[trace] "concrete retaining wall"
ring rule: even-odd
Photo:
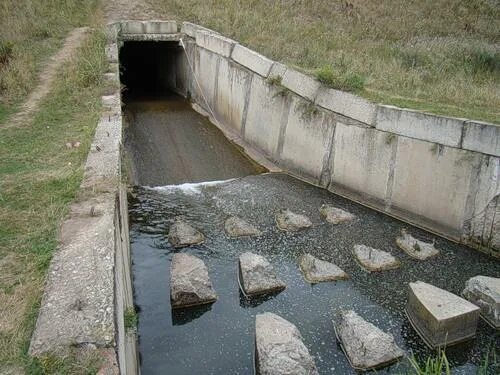
[[[500,255],[500,207],[497,202],[500,191],[499,177],[500,127],[493,124],[434,115],[416,111],[372,103],[358,96],[325,87],[313,78],[275,62],[217,33],[186,22],[182,28],[185,32],[183,41],[193,66],[193,75],[197,81],[189,85],[192,98],[212,119],[221,129],[231,132],[244,148],[255,148],[269,161],[293,175],[448,238],[464,243],[496,256]]]

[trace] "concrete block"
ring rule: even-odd
[[[246,121],[244,131],[244,137],[245,141],[253,145],[266,155],[274,158],[277,153],[282,117],[285,122],[288,114],[290,104],[287,96],[280,96],[279,87],[269,86],[261,76],[254,75],[252,81]]]
[[[391,161],[393,153],[398,141],[398,137],[390,134],[378,131],[374,129],[346,125],[339,122],[336,126],[333,148],[334,152],[331,183],[335,184],[382,202],[386,199],[388,182],[391,170]]]
[[[267,77],[270,71],[273,64],[273,61],[263,56],[252,50],[238,44],[234,48],[232,52],[231,58],[235,61],[262,76]]]
[[[370,272],[375,272],[396,269],[400,267],[400,262],[393,256],[389,253],[381,250],[370,247],[365,245],[358,244],[353,246],[353,253],[360,264],[363,268]]]
[[[246,295],[251,296],[279,292],[286,288],[286,284],[278,278],[273,267],[266,258],[260,255],[249,252],[245,252],[239,256],[239,281],[242,292]]]
[[[196,32],[199,31],[203,31],[215,34],[219,34],[219,33],[215,31],[196,24],[189,22],[183,22],[181,26],[181,33],[183,33],[193,38],[197,37],[196,36]]]
[[[465,124],[464,139],[463,137],[462,148],[496,156],[500,156],[500,126],[493,124],[475,121],[467,121]]]
[[[461,147],[461,140],[462,132],[465,120],[434,115],[416,111],[391,106],[379,105],[376,118],[376,128],[385,131],[421,140],[433,142],[448,146],[457,147]]]
[[[217,82],[215,96],[214,109],[217,119],[235,131],[240,135],[243,122],[244,111],[253,73],[249,72],[227,59],[214,54],[214,56],[218,56],[218,73],[216,78]]]
[[[303,274],[305,280],[310,283],[314,284],[314,283],[335,281],[340,280],[345,280],[349,278],[348,274],[344,272],[341,268],[334,264],[317,258],[308,253],[306,253],[299,258],[299,267]]]
[[[256,315],[255,332],[255,358],[256,374],[267,375],[317,375],[319,374],[314,361],[303,341],[302,337],[296,326],[277,315],[268,312]]]
[[[170,270],[170,295],[172,308],[181,308],[194,306],[213,303],[217,300],[217,295],[213,287],[208,273],[208,269],[203,260],[195,256],[182,253],[175,253],[172,258]]]
[[[177,33],[177,25],[176,21],[168,21],[154,20],[152,21],[144,21],[144,32],[148,34],[164,34]]]
[[[365,320],[352,310],[348,310],[341,313],[339,321],[335,326],[335,331],[338,339],[352,367],[358,370],[369,370],[384,367],[396,361],[404,355],[403,350],[399,348],[395,342],[393,335],[384,332],[371,323]]]
[[[434,228],[460,237],[469,189],[469,184],[472,172],[478,164],[480,155],[463,150],[439,145],[404,137],[399,137],[394,169],[394,179],[392,188],[391,207],[401,209],[414,216],[424,218],[433,224]]]
[[[316,102],[319,106],[348,117],[370,125],[374,125],[374,122],[377,108],[376,104],[372,103],[367,100],[353,94],[337,90],[325,88],[321,88],[316,98]]]
[[[335,225],[349,222],[355,220],[356,216],[347,211],[341,209],[337,207],[327,204],[323,204],[319,209],[320,216],[329,223]]]
[[[203,234],[195,228],[186,222],[182,220],[177,218],[174,223],[170,226],[168,235],[168,239],[174,248],[188,247],[188,246],[201,244],[204,242],[205,238]]]
[[[500,278],[489,277],[480,275],[470,278],[466,283],[465,288],[462,293],[465,298],[481,309],[480,315],[496,330],[500,330]]]
[[[126,21],[121,22],[121,34],[140,34],[145,33],[145,25],[143,21],[128,20]]]
[[[281,153],[279,156],[279,163],[283,166],[295,173],[306,178],[311,178],[315,183],[319,183],[323,168],[328,162],[329,153],[334,130],[334,121],[331,115],[324,112],[313,109],[313,113],[307,113],[312,110],[309,107],[311,103],[299,97],[291,96],[291,108],[289,114],[285,132],[282,140],[283,144]]]
[[[321,85],[319,81],[314,78],[302,73],[292,69],[287,69],[284,74],[282,80],[282,85],[287,88],[299,95],[303,97],[312,101],[315,99],[317,92]]]
[[[429,347],[434,348],[449,346],[471,339],[475,336],[480,312],[479,308],[468,301],[447,291],[426,283],[419,281],[414,283],[409,283],[409,296],[405,311],[411,324]]]
[[[307,216],[293,212],[288,209],[283,209],[278,212],[275,216],[275,220],[277,224],[278,229],[289,232],[295,232],[303,230],[312,227],[312,222]]]
[[[201,30],[197,30],[195,36],[196,34],[196,42],[198,46],[202,47],[211,51],[219,54],[225,57],[230,57],[233,47],[236,43],[235,41],[220,35]]]

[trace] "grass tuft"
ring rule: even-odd
[[[125,310],[124,315],[124,322],[125,328],[127,332],[130,331],[135,330],[137,327],[138,320],[138,316],[136,312],[134,307],[130,307]]]
[[[419,363],[413,355],[409,360],[414,371],[415,375],[440,375],[444,374],[447,375],[451,375],[451,370],[444,350],[439,350],[436,356],[431,356],[426,359],[424,363]]]
[[[316,70],[316,77],[320,82],[329,87],[340,90],[351,92],[360,92],[364,88],[365,82],[365,78],[357,73],[344,70],[338,70],[334,69],[331,65],[326,65]]]

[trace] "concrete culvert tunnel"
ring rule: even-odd
[[[134,185],[159,186],[192,182],[222,180],[256,174],[260,169],[244,155],[206,118],[194,111],[186,97],[189,97],[187,78],[190,74],[187,59],[183,49],[178,42],[133,42],[124,42],[120,52],[120,70],[121,82],[124,88],[122,97],[126,121],[125,138],[126,162],[130,183]]]

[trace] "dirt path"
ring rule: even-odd
[[[50,58],[46,65],[39,75],[39,83],[31,93],[25,102],[22,106],[21,110],[11,117],[1,128],[6,128],[29,125],[40,103],[50,91],[57,74],[61,66],[70,60],[79,47],[89,31],[88,27],[77,28],[71,31],[66,38],[62,48]]]

